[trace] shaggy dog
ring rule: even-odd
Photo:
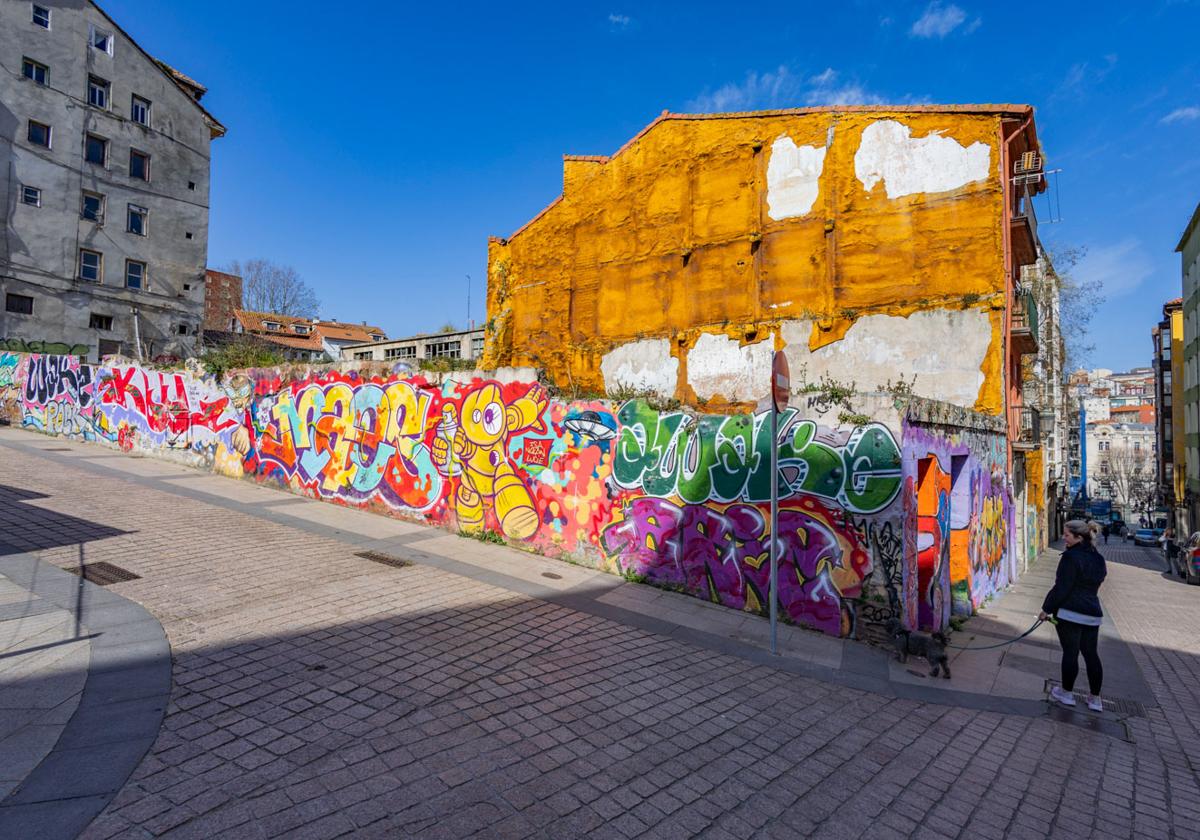
[[[947,638],[941,633],[927,634],[905,630],[899,620],[892,618],[885,623],[887,633],[896,649],[898,658],[901,663],[906,663],[909,654],[925,657],[931,666],[930,676],[937,677],[940,669],[944,678],[948,679],[951,677],[946,650]]]

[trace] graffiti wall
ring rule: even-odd
[[[905,422],[903,430],[903,462],[905,541],[903,584],[905,617],[916,618],[915,628],[937,630],[947,626],[951,615],[968,615],[1014,579],[1012,542],[1014,522],[1011,491],[1006,470],[1006,440],[1002,433]]]
[[[777,440],[773,441],[767,414],[709,415],[657,410],[641,399],[620,403],[556,400],[537,382],[431,380],[408,372],[298,368],[238,371],[218,379],[194,369],[159,371],[132,365],[88,365],[71,356],[0,354],[0,411],[25,428],[182,460],[228,476],[286,488],[307,496],[469,533],[494,532],[517,546],[594,565],[743,611],[766,611],[771,544],[779,549],[781,612],[789,621],[836,635],[854,634],[858,620],[877,621],[900,613],[911,626],[941,626],[953,612],[967,611],[1009,580],[1005,558],[1010,515],[1002,470],[1004,449],[976,434],[965,440],[905,424],[901,439],[883,422],[831,429],[793,409],[781,413]],[[778,448],[780,516],[776,534],[770,529],[771,446]]]

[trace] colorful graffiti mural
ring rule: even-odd
[[[905,425],[902,446],[884,423],[829,429],[790,410],[781,414],[778,441],[779,532],[772,534],[768,516],[770,435],[766,415],[716,416],[657,410],[640,399],[619,404],[554,400],[539,383],[424,378],[404,372],[304,368],[237,371],[218,380],[195,369],[160,371],[133,365],[88,365],[71,356],[0,354],[0,409],[7,393],[19,423],[42,432],[104,442],[126,451],[148,452],[317,498],[466,532],[492,532],[515,544],[638,577],[739,610],[765,612],[771,540],[780,548],[780,611],[790,621],[836,635],[852,634],[862,614],[873,622],[901,613],[911,625],[941,626],[951,609],[968,608],[1005,579],[1010,509],[990,451],[982,444]]]
[[[1001,434],[975,430],[924,426],[905,422],[903,431],[905,535],[904,614],[917,619],[912,628],[939,630],[947,626],[951,615],[969,615],[988,597],[1005,587],[1016,575],[1011,565],[1014,554],[1011,548],[1013,506],[1004,471],[1006,442]]]

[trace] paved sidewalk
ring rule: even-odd
[[[0,483],[44,496],[0,515],[6,537],[42,560],[68,567],[84,544],[90,562],[108,560],[141,576],[110,588],[144,605],[164,624],[174,655],[172,704],[152,751],[85,837],[579,836],[1186,837],[1196,822],[1196,718],[1197,590],[1156,575],[1138,555],[1114,560],[1106,603],[1149,688],[1143,715],[1128,715],[1113,733],[1086,716],[1060,722],[1037,700],[966,693],[896,677],[882,652],[805,633],[789,639],[789,656],[771,658],[742,616],[572,566],[99,448],[0,430]],[[112,529],[111,535],[74,543],[37,528],[38,517],[68,515]],[[994,632],[1020,619],[1017,632],[1028,626],[1023,606],[1003,614],[1004,598],[986,618]],[[355,556],[368,549],[415,562],[397,569]],[[1167,626],[1175,626],[1171,649],[1159,647]],[[1008,653],[1000,669],[1021,665]],[[1164,598],[1179,614],[1164,615]]]

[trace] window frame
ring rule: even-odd
[[[93,329],[101,331],[113,331],[114,316],[91,312],[89,314],[89,329]]]
[[[111,110],[111,82],[101,77],[94,74],[88,74],[88,95],[87,99],[89,107],[93,107],[102,110],[107,111]],[[96,103],[93,93],[98,91],[103,99],[103,103]]]
[[[98,225],[103,225],[105,220],[106,212],[106,195],[86,190],[81,190],[81,201],[80,218],[86,220],[92,221]],[[99,208],[96,218],[90,217],[86,214],[87,200],[90,197],[98,199]]]
[[[127,258],[126,261],[124,280],[124,288],[137,291],[146,291],[148,287],[148,264],[144,261]],[[137,286],[130,285],[130,268],[135,265],[140,266],[141,270]]]
[[[131,147],[130,151],[129,166],[128,173],[130,178],[143,181],[147,183],[151,182],[151,156],[150,154]],[[133,165],[134,159],[139,156],[144,159],[143,170],[143,174],[140,176],[133,174]]]
[[[106,138],[92,132],[85,132],[85,138],[84,161],[91,164],[107,169],[110,157],[110,141]],[[91,159],[88,155],[88,145],[91,140],[97,141],[101,144],[102,154],[102,162],[98,162]]]
[[[48,82],[49,66],[44,64],[26,56],[22,56],[22,77],[28,79],[41,86],[47,86]],[[40,80],[36,77],[36,71],[40,69],[42,77]],[[26,72],[27,67],[32,68],[35,73],[31,74]]]
[[[184,323],[177,323],[173,332],[174,336],[187,336],[191,334],[188,324]]]
[[[442,358],[448,358],[457,359],[461,358],[461,340],[457,341],[445,341],[427,342],[425,348],[425,354],[424,358],[428,360]]]
[[[151,126],[152,102],[144,97],[131,93],[130,121],[148,128]],[[145,120],[139,120],[136,116],[139,107],[139,103],[144,105]]]
[[[52,22],[52,10],[47,7],[41,6],[37,4],[31,4],[31,23],[47,30],[51,30]],[[39,12],[44,13],[45,23],[39,21]]]
[[[281,329],[282,325],[280,322],[264,320],[262,323],[264,328],[269,331],[277,331]]]
[[[28,185],[21,184],[21,202],[23,205],[41,208],[42,204],[42,189]],[[35,201],[28,201],[29,194],[31,190],[35,195]]]
[[[77,261],[77,274],[80,281],[99,284],[103,283],[103,276],[104,256],[102,252],[92,250],[80,247]],[[84,259],[85,255],[92,255],[98,258],[95,267],[96,273],[96,279],[90,279],[84,275]]]
[[[93,24],[89,24],[89,35],[88,39],[89,47],[110,56],[114,55],[114,50],[115,32],[100,29]],[[105,46],[98,45],[96,41],[98,35],[105,39]]]
[[[27,120],[27,142],[33,145],[47,149],[53,149],[53,128],[52,126],[31,118]],[[33,139],[32,134],[35,125],[45,129],[45,133],[46,143],[40,143]]]
[[[127,206],[127,223],[126,232],[143,237],[148,236],[148,222],[149,210],[142,206],[130,203]],[[141,231],[136,231],[133,229],[132,220],[136,214],[141,217]]]
[[[30,295],[24,295],[13,292],[6,292],[5,308],[5,312],[9,314],[24,315],[32,316],[34,313],[34,298]],[[12,304],[14,300],[27,300],[29,303],[29,311],[26,312],[20,309],[13,308]]]

